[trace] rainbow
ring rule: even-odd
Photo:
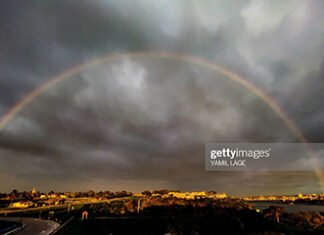
[[[4,115],[0,122],[0,131],[12,120],[14,116],[18,114],[25,106],[31,102],[41,94],[54,85],[65,79],[66,79],[75,74],[96,65],[113,61],[119,59],[131,57],[150,57],[171,59],[175,59],[208,68],[221,74],[238,83],[253,93],[261,99],[282,119],[285,124],[301,143],[308,143],[308,141],[295,123],[280,107],[273,99],[252,83],[235,73],[219,65],[198,57],[175,53],[154,51],[150,51],[148,52],[135,52],[116,54],[110,54],[106,56],[94,59],[88,62],[78,65],[50,79],[42,85],[34,90],[26,96]],[[315,172],[321,183],[324,189],[324,177],[320,169],[316,169]]]

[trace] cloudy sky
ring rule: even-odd
[[[322,188],[313,172],[205,172],[204,167],[204,143],[209,142],[297,142],[298,140],[281,119],[255,94],[221,74],[208,68],[173,58],[124,56],[118,59],[102,63],[74,74],[50,88],[35,99],[10,121],[0,133],[0,191],[29,190],[33,187],[43,191],[54,190],[68,191],[87,190],[127,190],[137,192],[147,189],[214,190],[234,195],[284,193],[306,193],[321,192]],[[198,57],[220,65],[240,75],[272,97],[295,123],[310,142],[324,142],[324,2],[305,0],[277,1],[256,0],[248,1],[166,1],[129,0],[63,1],[8,1],[0,2],[0,118],[4,116],[15,104],[51,78],[77,65],[108,54],[147,51],[163,51]]]

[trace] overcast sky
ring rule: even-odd
[[[75,74],[47,90],[15,116],[0,133],[0,191],[29,190],[34,187],[42,191],[55,190],[67,191],[88,190],[127,190],[136,192],[148,189],[168,188],[193,191],[198,190],[214,190],[234,195],[284,193],[305,193],[322,192],[321,187],[313,172],[288,172],[276,173],[254,172],[205,172],[204,167],[204,143],[209,142],[297,142],[298,140],[281,119],[256,95],[223,75],[205,67],[174,59],[128,56],[100,64]],[[250,1],[156,1],[139,0],[65,1],[11,1],[0,2],[0,119],[25,96],[51,78],[77,65],[108,54],[144,51],[161,51],[196,56],[225,67],[240,75],[272,97],[298,126],[310,142],[324,142],[324,2],[307,0],[273,1],[260,0]]]

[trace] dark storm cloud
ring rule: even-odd
[[[53,87],[37,99],[8,125],[3,135],[3,146],[10,150],[4,163],[24,179],[36,181],[40,174],[49,181],[59,181],[67,178],[73,182],[82,181],[87,182],[91,179],[105,179],[106,185],[111,185],[118,180],[137,182],[139,188],[144,189],[142,184],[149,179],[150,183],[145,183],[151,187],[167,186],[171,188],[190,189],[202,189],[201,183],[210,188],[222,188],[223,180],[229,185],[240,183],[247,179],[238,174],[217,173],[211,174],[204,171],[204,142],[217,141],[222,142],[277,141],[285,135],[287,141],[295,138],[279,118],[257,97],[244,89],[239,89],[225,77],[200,66],[157,58],[138,59],[134,58],[126,58],[89,69]],[[24,154],[36,157],[23,157],[21,148],[19,144],[9,146],[6,142],[12,135],[18,140],[28,138],[35,145],[33,149],[26,148]],[[245,185],[252,186],[259,182],[258,190],[266,186],[261,179],[251,179]],[[50,146],[54,146],[57,152],[51,151]],[[33,152],[36,149],[45,151]],[[132,187],[129,183],[124,187]]]
[[[286,107],[289,107],[289,111],[295,113],[295,118],[305,131],[306,136],[314,142],[323,142],[324,136],[324,123],[323,119],[324,115],[324,102],[323,104],[324,96],[324,58],[322,64],[322,65],[318,71],[314,71],[307,74],[302,81],[297,84],[293,84],[294,88],[288,93],[289,97],[294,97],[294,102],[292,102]]]
[[[29,105],[5,128],[0,139],[1,169],[6,177],[11,176],[14,180],[3,186],[3,190],[9,189],[14,182],[27,188],[34,183],[48,190],[48,181],[66,190],[81,180],[84,189],[92,184],[97,188],[108,186],[118,188],[122,185],[133,190],[140,190],[146,187],[162,187],[179,188],[185,190],[216,189],[232,192],[235,185],[246,185],[240,192],[245,193],[271,190],[284,191],[289,185],[298,190],[319,190],[319,185],[314,185],[314,176],[308,173],[290,174],[294,177],[283,180],[286,176],[267,173],[223,174],[205,172],[203,162],[203,143],[208,142],[289,142],[297,140],[278,117],[259,98],[220,75],[205,68],[173,60],[127,58],[87,70],[52,88]],[[28,2],[2,1],[0,9],[0,111],[2,115],[15,103],[50,77],[87,60],[110,53],[153,50],[169,51],[199,56],[220,64],[236,72],[263,89],[277,101],[298,124],[309,140],[323,142],[323,79],[324,29],[320,23],[323,19],[323,2],[285,1],[274,3],[267,1],[228,2],[222,1],[108,1],[56,1]],[[313,188],[304,188],[304,184],[311,184]],[[135,181],[139,184],[138,188],[133,186]],[[25,178],[20,183],[18,177]],[[69,179],[65,185],[63,179]]]
[[[1,68],[0,92],[2,96],[1,102],[7,109],[29,92],[50,77],[93,57],[103,55],[110,52],[119,52],[131,50],[144,50],[146,44],[142,36],[139,25],[120,15],[113,9],[108,7],[103,9],[97,4],[92,4],[88,1],[78,1],[78,3],[71,1],[25,2],[5,1],[1,3],[0,36],[0,70]]]

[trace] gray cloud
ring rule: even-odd
[[[286,192],[289,185],[293,188],[290,192],[321,191],[312,173],[254,173],[236,174],[205,172],[203,162],[203,143],[208,142],[291,142],[298,141],[276,114],[255,95],[210,69],[171,59],[130,57],[103,64],[81,72],[51,88],[30,104],[6,126],[0,137],[1,163],[0,168],[4,175],[12,177],[12,181],[1,182],[2,190],[7,191],[13,187],[27,188],[34,184],[47,190],[51,187],[85,189],[93,183],[94,188],[111,187],[115,189],[126,188],[137,191],[146,188],[170,187],[186,190],[214,189],[234,193],[232,188],[242,184],[246,187],[234,192],[248,194],[273,191]],[[0,114],[4,115],[20,99],[51,77],[78,64],[109,53],[156,50],[175,52],[202,57],[231,69],[259,87],[275,99],[300,128],[310,141],[323,142],[323,70],[324,50],[323,3],[306,1],[286,1],[275,3],[267,1],[227,2],[221,1],[169,1],[108,1],[55,1],[19,3],[11,1],[3,1],[0,16]]]

